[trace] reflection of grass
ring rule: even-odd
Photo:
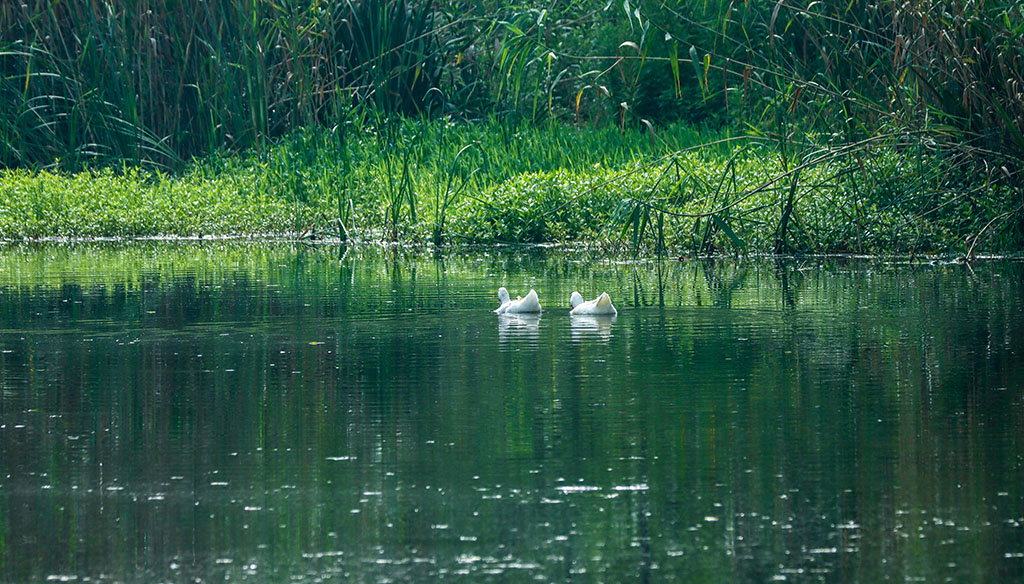
[[[902,506],[924,509],[934,501],[967,501],[943,515],[977,532],[990,509],[981,496],[964,497],[961,492],[1019,484],[1020,470],[998,466],[1017,455],[1021,413],[1012,384],[1024,367],[1012,354],[1019,346],[1020,266],[982,264],[970,280],[965,266],[919,268],[816,262],[794,267],[765,262],[665,265],[667,302],[686,309],[635,307],[632,274],[638,274],[640,302],[651,299],[656,266],[597,262],[594,257],[543,250],[433,254],[370,246],[343,249],[246,242],[140,244],[20,245],[0,248],[0,320],[9,327],[3,341],[5,419],[29,421],[11,440],[5,464],[34,469],[52,484],[30,517],[44,529],[90,513],[98,498],[133,511],[132,496],[167,490],[166,506],[191,518],[197,482],[163,484],[163,477],[222,469],[228,487],[199,486],[207,504],[233,508],[233,526],[257,516],[236,501],[249,499],[302,524],[317,525],[317,510],[338,508],[321,532],[365,534],[364,516],[382,524],[395,516],[395,497],[365,497],[360,478],[377,468],[402,470],[388,484],[404,488],[400,505],[414,504],[454,526],[499,525],[513,513],[550,514],[547,497],[577,505],[581,546],[627,550],[635,539],[635,509],[650,509],[650,534],[691,534],[651,542],[672,574],[695,573],[690,557],[699,557],[708,582],[742,578],[747,564],[706,551],[729,539],[731,520],[757,544],[796,536],[783,523],[808,511],[806,496],[774,497],[783,472],[788,492],[812,493],[820,485],[830,493],[894,474],[898,493]],[[623,311],[607,341],[577,341],[570,316],[553,308],[543,315],[538,349],[513,354],[498,342],[501,322],[473,292],[488,279],[538,279],[553,299],[572,287],[613,292]],[[97,458],[126,491],[96,493],[63,510],[73,484],[95,475]],[[862,510],[853,494],[812,517],[826,540]],[[280,549],[289,544],[275,515],[271,527],[243,543],[254,550],[270,536]],[[902,544],[887,524],[857,529],[891,547]],[[931,525],[924,553],[949,553],[938,542],[954,528]],[[97,335],[102,322],[132,328],[139,317],[145,334]],[[130,541],[137,529],[126,521],[110,522],[112,536]],[[432,491],[502,498],[455,504]],[[391,299],[421,302],[398,318],[381,318],[378,312],[402,310]],[[319,318],[345,312],[345,297],[370,318]],[[87,326],[72,325],[54,310],[81,310]],[[109,295],[85,288],[80,305],[71,296],[94,282],[110,282]],[[35,332],[46,318],[60,320],[46,330],[68,327],[63,336]],[[361,553],[363,541],[342,538],[346,556]],[[360,574],[371,561],[328,565]],[[521,552],[543,563],[551,546]],[[293,568],[259,556],[277,574]],[[919,455],[938,463],[894,465]],[[854,464],[836,465],[836,452],[850,453]],[[82,436],[71,457],[64,436]],[[922,440],[912,440],[923,427],[937,430]],[[953,473],[936,481],[941,463]],[[685,546],[686,558],[664,555]],[[254,286],[217,286],[247,279]],[[785,310],[787,296],[800,310]],[[351,282],[351,295],[335,289]]]
[[[965,237],[1013,204],[999,193],[951,195],[950,204],[924,207],[918,195],[941,169],[930,169],[925,175],[895,150],[882,148],[852,168],[845,162],[823,162],[803,169],[798,180],[782,180],[788,167],[755,142],[738,151],[722,144],[699,147],[721,137],[678,126],[666,128],[656,141],[644,134],[607,129],[511,127],[505,122],[496,121],[475,125],[450,126],[439,122],[408,122],[394,132],[385,149],[367,128],[349,132],[345,141],[325,132],[301,132],[261,153],[237,158],[208,158],[176,176],[133,169],[121,173],[110,170],[72,174],[0,170],[0,238],[184,235],[314,234],[414,241],[511,242],[590,241],[632,233],[634,243],[655,232],[670,246],[697,251],[772,251],[782,215],[788,219],[787,247],[796,251],[862,251],[959,249]]]
[[[808,259],[780,266],[769,260],[746,259],[699,262],[608,261],[599,250],[532,246],[487,248],[455,247],[440,253],[419,247],[308,245],[281,241],[160,241],[8,244],[0,247],[0,292],[30,292],[47,289],[107,290],[116,296],[131,295],[159,288],[192,288],[199,296],[221,287],[251,287],[272,292],[293,289],[293,293],[340,304],[353,301],[347,290],[369,285],[371,292],[362,294],[360,301],[370,302],[383,312],[392,312],[392,292],[418,303],[438,301],[449,309],[497,305],[496,287],[506,284],[515,290],[536,287],[546,308],[568,311],[568,296],[575,288],[590,296],[608,290],[618,306],[657,305],[661,295],[666,305],[710,305],[776,308],[791,303],[810,305],[835,302],[834,296],[851,284],[847,278],[863,269],[873,272],[917,272],[913,266],[898,267],[881,260]],[[965,269],[956,266],[924,271],[930,273]],[[850,302],[864,302],[863,298],[849,297]]]

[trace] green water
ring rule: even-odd
[[[941,266],[833,260],[655,263],[608,262],[593,254],[543,250],[492,250],[441,254],[269,244],[135,243],[0,248],[0,582],[76,581],[81,582],[769,582],[1010,582],[1024,579],[1024,263],[1004,262]],[[540,318],[504,318],[492,313],[501,284],[520,295],[535,287],[546,310]],[[615,320],[573,319],[566,312],[569,293],[578,288],[587,298],[608,290],[620,311]]]

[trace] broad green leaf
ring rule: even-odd
[[[745,244],[736,234],[726,222],[719,217],[717,213],[711,215],[712,220],[717,227],[726,234],[729,239],[740,249],[745,249]]]

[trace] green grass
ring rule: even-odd
[[[649,158],[654,153],[648,138],[611,129],[598,130],[502,128],[498,123],[456,126],[440,122],[407,122],[385,145],[369,126],[353,130],[345,141],[326,131],[315,130],[296,133],[261,152],[252,151],[239,156],[206,158],[177,175],[131,167],[74,173],[55,171],[0,170],[0,238],[234,235],[257,234],[296,234],[309,229],[339,233],[351,230],[366,238],[424,240],[440,217],[436,199],[449,184],[450,213],[461,213],[466,199],[485,205],[491,187],[533,170],[590,168],[595,165],[611,168]],[[405,162],[408,166],[408,196],[397,198],[394,192]],[[689,140],[694,133],[680,129],[676,138]],[[350,209],[343,231],[337,221]]]
[[[259,152],[200,160],[178,175],[132,168],[79,172],[0,170],[0,235],[1,239],[253,235],[314,236],[379,241],[463,243],[620,242],[634,248],[666,246],[679,253],[764,253],[780,250],[788,252],[966,252],[966,238],[983,232],[983,242],[975,251],[1015,249],[1020,240],[1008,218],[1017,203],[1009,190],[956,187],[939,160],[916,158],[892,144],[882,144],[858,157],[828,157],[795,173],[796,161],[780,159],[773,144],[679,125],[659,129],[656,134],[612,128],[513,125],[496,121],[472,124],[410,121],[382,130],[368,123],[350,126],[342,136],[322,130],[301,131]],[[788,204],[788,230],[779,233]]]

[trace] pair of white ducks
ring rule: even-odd
[[[616,315],[617,312],[608,294],[604,292],[594,300],[586,301],[579,292],[574,291],[570,297],[571,315]],[[541,307],[537,293],[532,288],[526,296],[511,300],[507,288],[501,287],[498,291],[498,295],[501,305],[495,312],[499,314],[514,313],[541,313]]]

